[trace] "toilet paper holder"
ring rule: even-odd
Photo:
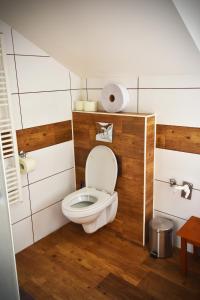
[[[19,152],[19,156],[22,158],[26,158],[26,152],[24,152],[23,150]]]

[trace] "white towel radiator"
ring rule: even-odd
[[[16,140],[16,135],[15,131],[13,127],[13,123],[10,106],[10,97],[6,69],[6,58],[3,43],[3,36],[4,35],[0,34],[0,154],[3,166],[5,179],[6,183],[6,188],[7,196],[9,203],[14,203],[22,200],[21,193],[21,187],[19,166],[19,162],[17,145]]]

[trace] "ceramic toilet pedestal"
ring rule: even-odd
[[[117,212],[118,202],[118,194],[115,192],[113,196],[113,202],[99,214],[97,218],[92,222],[82,224],[83,228],[86,233],[92,233],[96,231],[107,224],[112,222],[115,218]]]

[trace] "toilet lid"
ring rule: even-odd
[[[112,150],[109,148],[105,146],[101,145],[94,147],[89,154],[86,162],[85,177],[86,183],[86,187],[92,187],[102,191],[105,191],[111,194],[113,193],[115,188],[117,176],[118,167],[116,158]]]

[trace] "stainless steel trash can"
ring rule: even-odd
[[[166,218],[160,217],[155,217],[150,221],[149,226],[149,231],[150,253],[152,257],[157,258],[163,258],[167,257],[172,256],[173,248],[173,229],[174,225],[172,221]]]

